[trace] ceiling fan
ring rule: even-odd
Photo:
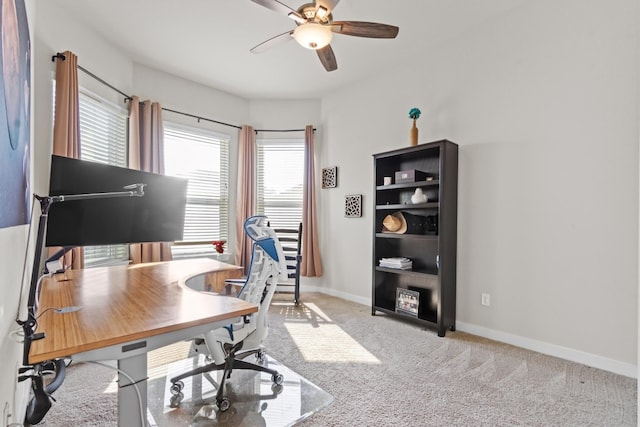
[[[253,2],[276,12],[286,15],[295,21],[296,28],[273,37],[253,47],[250,51],[254,53],[260,53],[272,47],[293,39],[306,48],[315,50],[321,62],[327,71],[333,71],[337,69],[337,62],[330,44],[334,33],[352,36],[371,38],[396,38],[399,28],[395,26],[378,23],[358,21],[334,21],[332,11],[340,0],[315,0],[311,3],[304,4],[295,10],[277,0],[252,0]]]

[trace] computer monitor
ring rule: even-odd
[[[140,183],[145,184],[143,197],[119,197],[76,200],[54,203],[50,206],[47,222],[46,246],[80,246],[151,242],[169,242],[182,240],[183,235],[187,186],[189,180],[88,161],[52,155],[49,196],[126,191],[125,186]]]

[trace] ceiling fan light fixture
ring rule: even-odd
[[[333,35],[330,26],[325,26],[317,23],[309,22],[297,27],[293,32],[293,36],[300,45],[306,48],[315,50],[320,49],[326,46],[331,42]]]
[[[328,9],[327,9],[323,6],[318,6],[318,8],[316,12],[316,16],[321,20],[323,20],[328,14]]]
[[[298,14],[292,11],[288,15],[288,17],[292,19],[298,23],[299,24],[303,24],[307,22],[305,18],[304,18]]]

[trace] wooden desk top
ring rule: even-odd
[[[45,332],[46,338],[32,342],[29,361],[35,363],[128,342],[249,314],[258,311],[257,306],[235,298],[193,291],[184,284],[187,279],[201,274],[238,267],[209,259],[190,259],[166,262],[73,270],[43,280],[37,313],[38,319],[37,332]],[[61,308],[80,305],[80,311],[66,313],[57,313],[47,308]]]

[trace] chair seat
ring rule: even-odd
[[[211,336],[215,337],[216,341],[225,343],[234,344],[237,342],[245,340],[249,334],[255,331],[255,329],[247,327],[247,325],[244,321],[240,321],[215,330],[211,332]]]

